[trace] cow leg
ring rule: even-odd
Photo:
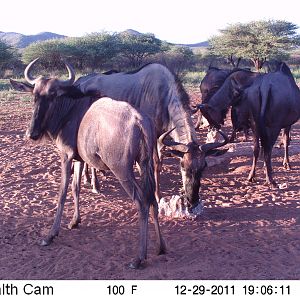
[[[68,185],[69,185],[70,177],[71,177],[72,161],[73,157],[66,154],[61,155],[61,181],[59,191],[58,200],[58,204],[54,222],[47,236],[43,241],[42,239],[41,245],[44,246],[49,245],[53,240],[59,233],[59,229],[61,221],[64,206],[66,198]]]
[[[139,215],[139,252],[138,257],[131,262],[129,266],[130,268],[137,269],[141,267],[143,262],[147,259],[147,247],[148,229],[149,207],[149,201],[148,201],[142,197],[142,192],[137,183],[134,177],[129,175],[127,176],[128,180],[122,180],[115,174],[118,179],[125,190],[130,197],[136,204]]]
[[[283,141],[284,149],[284,156],[283,165],[285,169],[290,170],[291,170],[291,168],[289,160],[288,149],[290,142],[290,132],[291,126],[289,126],[285,128],[284,127],[282,141]]]
[[[83,167],[83,163],[81,162],[76,161],[75,163],[74,161],[74,172],[72,184],[72,193],[74,201],[74,212],[73,217],[71,221],[68,226],[69,229],[76,228],[81,221],[81,219],[79,209],[79,202],[80,184]]]
[[[253,155],[252,165],[251,170],[248,177],[248,181],[253,182],[255,181],[255,172],[256,166],[260,151],[259,138],[259,137],[256,131],[253,130],[253,140],[254,144]]]
[[[92,177],[91,182],[92,188],[92,192],[98,194],[100,194],[100,185],[97,177],[96,170],[95,168],[91,167],[91,171]]]
[[[166,252],[166,246],[161,234],[160,228],[158,220],[158,204],[157,202],[153,202],[153,203],[151,206],[151,213],[155,227],[156,235],[158,243],[157,253],[158,255],[165,254]]]

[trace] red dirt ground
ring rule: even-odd
[[[0,279],[300,279],[300,123],[296,124],[292,129],[291,157],[292,171],[285,171],[282,166],[282,149],[275,149],[273,157],[274,176],[278,183],[286,183],[283,189],[270,188],[264,185],[264,175],[261,160],[258,165],[257,174],[258,182],[249,184],[246,180],[251,164],[251,143],[239,143],[239,153],[226,154],[226,158],[221,164],[207,168],[203,175],[201,193],[205,208],[203,215],[194,220],[161,217],[160,222],[168,250],[166,255],[156,257],[155,248],[154,226],[150,224],[150,236],[147,265],[144,270],[130,270],[128,264],[136,253],[138,228],[136,208],[110,173],[101,184],[102,195],[92,194],[90,188],[82,187],[81,200],[82,222],[78,229],[68,230],[67,225],[73,214],[71,193],[69,191],[59,237],[47,248],[39,245],[42,238],[51,227],[56,208],[56,200],[60,175],[59,155],[53,144],[35,145],[23,138],[31,113],[31,103],[23,100],[18,93],[13,101],[0,101],[0,268]],[[181,183],[178,161],[174,158],[167,158],[164,164],[161,187],[164,196],[178,194]],[[202,130],[198,141],[203,143],[206,130]],[[192,94],[193,101],[197,98],[198,94]]]

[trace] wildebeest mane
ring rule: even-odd
[[[85,96],[79,88],[73,85],[65,88],[64,87],[65,93],[64,95],[67,97],[74,98],[72,99],[77,99],[81,98]]]
[[[46,131],[48,131],[51,137],[55,139],[57,136],[60,130],[65,124],[67,122],[72,111],[79,101],[85,97],[84,102],[85,106],[88,107],[92,104],[92,102],[97,99],[91,97],[87,97],[79,90],[75,87],[70,87],[66,88],[68,89],[67,93],[61,96],[57,97],[53,100],[53,105],[52,112],[48,119]]]
[[[49,137],[54,139],[57,138],[58,134],[60,130],[68,120],[68,116],[76,103],[74,99],[65,95],[58,97],[53,100],[53,105],[52,112],[48,119],[47,126],[45,133],[50,135]]]
[[[124,74],[133,74],[137,73],[146,67],[154,63],[148,63],[144,65],[137,69],[125,72]]]
[[[176,87],[176,89],[180,97],[181,98],[179,98],[185,110],[189,110],[190,109],[189,104],[190,104],[190,100],[188,95],[183,86],[177,75],[165,66],[173,76],[175,81]],[[138,69],[126,72],[123,74],[133,74],[137,73],[146,67],[155,63],[148,63],[138,68]],[[155,64],[157,64],[156,62]]]

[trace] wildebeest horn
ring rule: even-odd
[[[64,62],[64,63],[68,71],[68,74],[69,76],[67,80],[59,80],[60,85],[65,86],[69,86],[73,84],[75,80],[75,72],[73,68],[70,64],[65,61]]]
[[[199,109],[202,109],[208,106],[206,105],[208,104],[199,104],[195,106]]]
[[[30,70],[34,64],[35,64],[38,59],[39,61],[39,58],[36,58],[36,59],[30,62],[27,66],[24,71],[24,76],[27,82],[31,84],[32,85],[36,84],[35,83],[36,79],[31,76],[30,74]]]
[[[204,152],[208,152],[210,150],[223,146],[228,143],[229,140],[227,135],[223,132],[220,130],[217,131],[223,136],[224,140],[223,142],[219,142],[209,143],[199,146],[200,150]]]
[[[189,151],[189,147],[187,145],[173,141],[174,140],[165,140],[165,138],[177,127],[175,127],[170,130],[164,133],[160,136],[158,140],[161,144],[166,146],[172,150],[175,150],[181,152],[186,153]]]

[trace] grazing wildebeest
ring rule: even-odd
[[[291,125],[295,123],[300,117],[300,93],[290,70],[285,63],[281,63],[278,71],[256,76],[243,81],[237,76],[238,72],[233,73],[227,78],[222,86],[207,104],[201,105],[201,111],[209,120],[213,124],[219,127],[225,117],[224,112],[236,101],[237,108],[239,114],[243,114],[246,119],[249,117],[254,139],[253,164],[248,179],[249,181],[253,181],[255,177],[255,168],[259,153],[260,147],[259,140],[263,149],[266,172],[266,183],[276,186],[276,184],[272,177],[271,158],[272,149],[281,129],[284,128],[284,140],[283,138],[285,152],[283,164],[288,170],[290,167],[288,155],[289,133]]]
[[[209,102],[210,99],[217,91],[223,84],[226,78],[234,72],[241,71],[239,72],[244,72],[244,76],[245,75],[253,76],[253,73],[248,70],[244,69],[231,69],[233,70],[225,69],[221,69],[214,67],[210,67],[201,82],[200,87],[202,103],[204,104]],[[244,130],[245,140],[247,140],[248,131],[250,124],[244,120],[239,120],[234,104],[231,108],[231,114],[232,128],[233,130],[229,141],[232,142],[235,140],[237,131]],[[202,116],[200,113],[198,122],[196,126],[200,124],[200,119]]]
[[[228,139],[221,143],[212,143],[199,147],[190,114],[189,99],[181,84],[176,78],[165,66],[156,63],[146,65],[135,71],[118,73],[107,76],[101,74],[86,79],[74,84],[85,94],[94,95],[105,95],[114,99],[128,102],[143,113],[148,115],[154,123],[157,138],[165,132],[173,128],[175,128],[170,134],[175,144],[169,146],[180,159],[180,164],[183,183],[183,188],[184,196],[187,201],[190,212],[199,206],[199,196],[200,180],[202,172],[205,167],[205,155],[212,153],[212,150],[227,143]],[[162,159],[162,150],[163,146],[158,140],[158,159],[155,159],[156,197],[158,202],[160,198],[159,187],[159,174],[161,169]]]
[[[158,205],[155,198],[155,183],[153,167],[153,152],[156,139],[152,122],[147,116],[143,116],[126,102],[115,101],[109,98],[103,98],[93,103],[93,98],[82,94],[73,84],[75,75],[70,65],[66,64],[69,74],[69,80],[63,81],[53,78],[46,78],[41,76],[35,79],[30,76],[30,69],[35,61],[26,66],[25,77],[29,84],[11,80],[12,86],[18,90],[32,93],[34,97],[34,108],[30,125],[26,133],[29,138],[37,141],[44,137],[48,137],[55,142],[60,151],[62,175],[58,198],[58,206],[53,225],[46,238],[42,241],[42,245],[49,245],[58,234],[72,168],[72,163],[75,159],[72,187],[75,209],[69,228],[73,228],[80,223],[79,204],[80,180],[84,161],[94,168],[105,170],[110,169],[128,194],[136,203],[139,214],[140,237],[138,257],[131,264],[131,268],[138,268],[146,258],[147,246],[148,218],[150,206],[151,206],[159,247],[158,254],[165,253],[165,245],[161,235],[158,220]],[[140,185],[135,178],[133,168],[135,161],[138,165],[140,173]]]

